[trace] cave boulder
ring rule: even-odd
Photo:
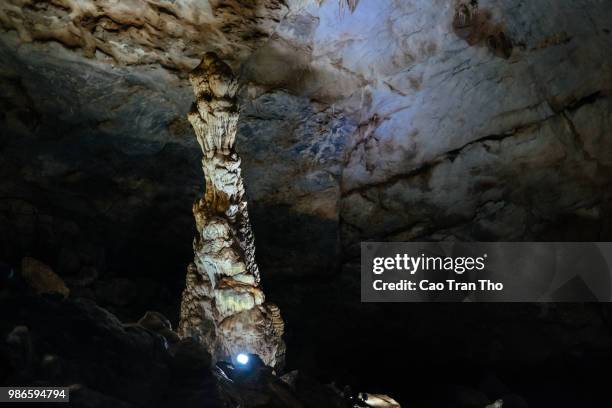
[[[22,259],[21,268],[21,272],[24,279],[36,294],[51,293],[56,293],[60,294],[64,297],[68,296],[70,292],[61,277],[54,272],[50,267],[42,262],[30,257],[26,257]]]

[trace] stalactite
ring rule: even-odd
[[[192,206],[198,232],[194,244],[195,260],[188,268],[186,286],[183,294],[179,330],[180,337],[193,337],[207,345],[214,358],[218,360],[227,360],[242,352],[258,354],[267,365],[278,366],[282,364],[284,356],[284,344],[281,338],[285,326],[276,306],[266,301],[260,286],[259,270],[255,260],[254,240],[249,220],[240,165],[241,161],[234,148],[239,113],[235,95],[238,83],[230,68],[213,53],[207,53],[200,64],[189,76],[197,99],[188,116],[203,152],[202,162],[206,184],[205,195]]]
[[[355,11],[359,2],[359,0],[347,0],[347,5],[350,11],[353,12]]]
[[[340,12],[342,13],[345,9],[347,7],[352,14],[356,9],[358,5],[360,0],[338,0],[339,4]],[[319,7],[325,0],[318,0]]]

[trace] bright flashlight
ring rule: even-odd
[[[249,356],[247,354],[243,353],[239,353],[236,357],[236,361],[240,364],[242,365],[246,365],[247,364],[249,360]]]

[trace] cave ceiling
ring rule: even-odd
[[[475,240],[565,239],[567,219],[584,239],[599,240],[609,230],[611,166],[612,7],[602,1],[504,0],[459,1],[363,0],[356,2],[280,0],[250,1],[143,0],[117,1],[69,0],[43,1],[5,0],[0,5],[0,60],[2,137],[0,141],[0,224],[10,233],[1,238],[4,258],[40,251],[63,268],[75,267],[67,260],[74,251],[113,268],[113,254],[130,254],[129,268],[161,268],[177,259],[189,261],[193,227],[191,203],[203,190],[199,148],[185,116],[193,99],[186,76],[207,50],[216,52],[241,75],[241,109],[237,147],[243,158],[243,170],[258,247],[258,258],[266,275],[325,274],[357,259],[360,240],[460,239]],[[181,264],[172,266],[181,277],[185,268]]]

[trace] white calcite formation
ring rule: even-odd
[[[188,268],[186,289],[183,294],[179,332],[182,337],[193,337],[207,345],[214,358],[218,360],[228,360],[243,352],[256,353],[268,365],[277,366],[283,363],[284,345],[281,337],[285,328],[278,307],[266,301],[260,286],[259,270],[255,260],[255,246],[248,215],[239,157],[234,148],[239,113],[235,96],[238,84],[230,68],[213,53],[207,53],[198,67],[191,73],[190,78],[197,99],[188,115],[203,153],[202,163],[206,182],[205,195],[194,204],[193,210],[199,234],[194,243],[195,261]]]

